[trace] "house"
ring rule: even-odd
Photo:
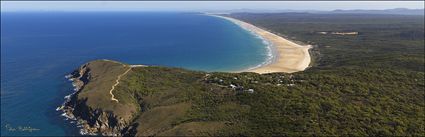
[[[246,90],[246,92],[250,93],[254,93],[254,89],[250,89]]]
[[[233,89],[234,89],[238,86],[236,86],[232,84],[230,84],[229,87]]]

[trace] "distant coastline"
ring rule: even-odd
[[[263,63],[253,68],[246,69],[241,72],[254,72],[262,74],[266,73],[281,72],[291,73],[305,70],[309,65],[311,61],[311,56],[310,58],[309,49],[313,46],[309,45],[303,46],[272,33],[245,22],[234,18],[212,14],[207,14],[207,15],[216,17],[228,20],[234,23],[242,28],[251,32],[258,36],[267,42],[269,55],[268,59]]]

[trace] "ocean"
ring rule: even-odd
[[[229,21],[219,18],[196,13],[148,12],[1,12],[1,136],[14,135],[18,136],[27,135],[79,135],[79,130],[55,109],[63,103],[65,96],[72,93],[72,84],[63,77],[84,63],[98,59],[107,59],[119,61],[130,64],[137,64],[176,67],[194,70],[234,72],[258,66],[267,61],[269,57],[269,52],[263,40]]]

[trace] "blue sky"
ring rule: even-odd
[[[347,9],[384,9],[399,8],[424,9],[424,1],[356,1],[324,1],[320,2],[306,1],[247,1],[203,1],[159,1],[155,2],[149,1],[14,1],[1,1],[1,11],[195,11],[218,10],[246,9],[273,10],[324,10]]]

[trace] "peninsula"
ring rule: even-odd
[[[153,66],[134,65],[108,60],[95,60],[82,65],[68,76],[73,82],[76,92],[69,96],[63,106],[58,108],[69,118],[78,121],[82,134],[116,136],[424,136],[424,75],[423,16],[395,16],[371,15],[367,16],[347,15],[298,14],[293,17],[292,13],[266,14],[257,14],[242,13],[228,15],[277,32],[297,37],[302,41],[311,41],[320,48],[320,60],[314,60],[318,65],[304,71],[310,61],[308,46],[301,46],[289,41],[279,46],[288,48],[279,52],[275,43],[272,47],[279,53],[274,62],[259,68],[239,73],[211,72],[194,71],[176,68]],[[286,40],[271,33],[260,30],[255,26],[232,20],[265,35],[258,35],[265,39],[269,36],[269,42],[274,38],[282,42]],[[349,32],[359,32],[358,35],[324,35],[316,32]],[[392,28],[394,24],[413,31],[406,31]],[[292,68],[287,68],[277,65],[281,60]],[[375,33],[379,29],[389,33]],[[291,53],[282,54],[292,49]]]
[[[96,60],[87,63],[75,70],[69,78],[73,80],[76,90],[59,110],[63,111],[67,118],[77,121],[83,135],[128,136],[231,136],[242,135],[246,136],[299,135],[351,135],[349,126],[355,127],[357,135],[366,135],[391,134],[378,132],[389,124],[381,123],[372,129],[367,126],[358,123],[358,119],[366,115],[380,116],[381,112],[351,110],[346,110],[346,106],[353,107],[362,102],[352,99],[348,99],[351,93],[337,90],[333,92],[324,91],[316,85],[327,87],[342,83],[313,73],[301,74],[297,73],[293,74],[282,73],[260,74],[250,72],[238,73],[228,73],[218,72],[210,73],[173,68],[149,66],[139,67],[109,60]],[[351,85],[347,85],[344,89],[356,88],[370,81],[364,81]],[[333,132],[329,133],[316,130],[322,128],[327,129],[334,128],[344,132]],[[345,124],[330,124],[335,121],[336,117],[347,120]],[[363,104],[363,108],[380,108],[371,104]],[[339,110],[348,111],[350,115],[338,115]],[[377,95],[365,96],[365,100],[372,100]],[[382,96],[393,96],[388,93],[376,94]],[[359,132],[365,129],[371,133]],[[384,101],[377,101],[376,103],[387,103]],[[111,85],[114,90],[110,93]],[[410,114],[410,111],[402,114]],[[345,97],[345,100],[338,100]],[[318,122],[324,125],[316,124]]]

